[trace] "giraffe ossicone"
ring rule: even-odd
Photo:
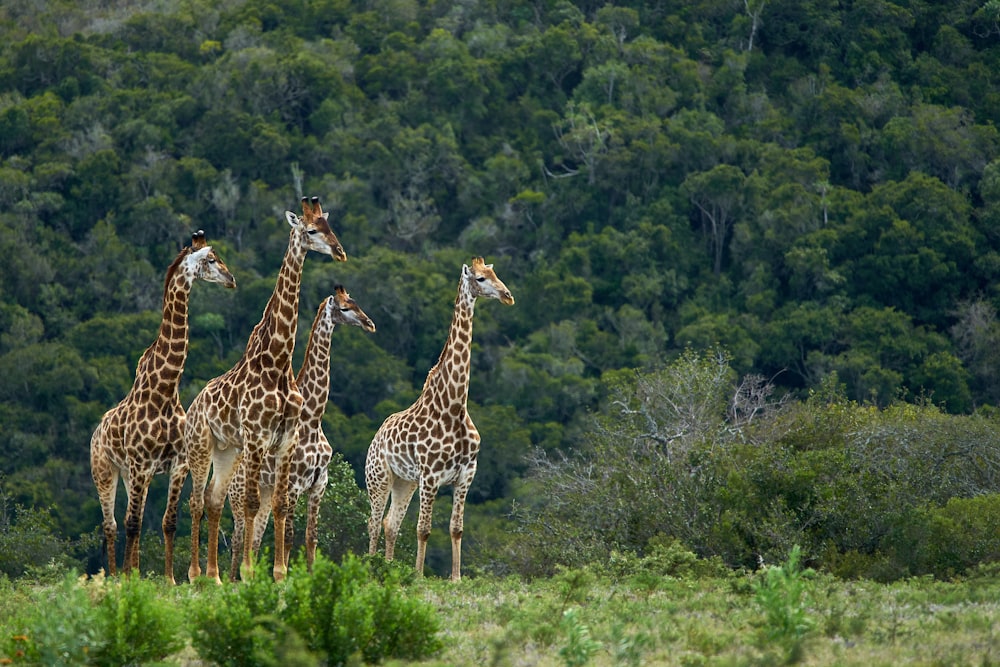
[[[514,305],[513,295],[482,257],[475,257],[469,265],[463,265],[449,334],[438,361],[429,372],[420,395],[410,407],[387,417],[373,438],[366,456],[365,475],[371,510],[368,526],[370,555],[376,553],[381,532],[384,525],[386,560],[392,560],[399,530],[414,492],[419,489],[416,570],[422,575],[431,522],[433,504],[438,490],[445,485],[453,485],[453,506],[450,524],[452,551],[451,580],[461,579],[461,545],[464,527],[464,508],[466,496],[476,473],[480,436],[467,411],[474,308],[477,297],[494,298],[506,305]],[[391,505],[383,520],[386,505],[391,496]]]
[[[126,573],[139,568],[140,532],[148,489],[154,475],[164,473],[178,461],[182,448],[182,431],[185,413],[178,396],[178,387],[188,352],[188,309],[190,292],[196,280],[221,284],[227,288],[236,288],[236,282],[230,271],[207,242],[204,231],[199,230],[192,235],[191,244],[179,253],[166,272],[161,321],[157,338],[144,352],[137,363],[133,386],[123,400],[104,414],[92,436],[90,448],[91,472],[101,502],[105,548],[109,575],[116,575],[116,546],[117,524],[114,514],[119,477],[123,480],[127,496],[126,525],[126,542],[123,569]],[[163,523],[164,540],[171,544],[176,525]],[[171,563],[165,562],[165,575],[173,583]]]
[[[299,296],[304,259],[309,251],[325,254],[340,262],[348,259],[316,197],[302,199],[302,217],[288,210],[285,215],[290,228],[288,246],[271,296],[258,323],[250,334],[244,354],[229,371],[209,381],[192,402],[184,428],[185,466],[171,472],[171,493],[180,491],[188,470],[193,478],[190,505],[192,523],[190,581],[200,576],[200,526],[203,512],[207,514],[208,532],[206,575],[221,583],[218,565],[218,535],[223,505],[237,467],[243,461],[248,473],[243,498],[245,525],[253,525],[260,509],[259,472],[266,455],[276,456],[278,473],[271,506],[275,518],[274,579],[283,580],[286,571],[284,545],[288,477],[280,472],[286,469],[285,459],[297,438],[297,430],[303,403],[291,367],[297,327]],[[254,558],[250,540],[245,540],[241,569],[245,580],[253,575]]]

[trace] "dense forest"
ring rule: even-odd
[[[164,272],[194,230],[201,228],[239,281],[234,292],[199,284],[192,292],[190,349],[182,386],[182,402],[235,363],[268,298],[287,242],[284,210],[297,210],[301,196],[319,196],[350,259],[344,264],[310,256],[304,269],[296,368],[318,304],[342,282],[379,327],[375,335],[336,331],[326,433],[360,479],[367,445],[383,418],[413,401],[444,343],[462,263],[482,254],[512,291],[516,307],[481,304],[476,313],[470,408],[484,441],[470,502],[500,514],[575,451],[594,447],[595,419],[641,378],[668,368],[696,374],[722,359],[726,376],[758,378],[775,404],[806,406],[820,394],[859,409],[933,410],[938,425],[973,419],[981,436],[1000,395],[1000,1],[824,0],[579,1],[559,0],[162,0],[146,2],[4,0],[0,15],[0,484],[9,529],[13,507],[48,509],[54,531],[68,539],[96,534],[101,514],[89,474],[88,445],[95,424],[130,388],[136,361],[157,334]],[[144,531],[158,532],[164,487],[151,494]],[[1000,490],[992,479],[964,488],[968,497]]]

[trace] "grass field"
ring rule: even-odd
[[[984,568],[963,579],[949,582],[915,579],[888,584],[865,581],[844,581],[798,568],[794,553],[785,564],[753,573],[733,573],[698,566],[674,577],[632,564],[562,571],[550,578],[527,582],[514,577],[468,576],[458,584],[434,577],[418,579],[408,576],[394,583],[393,594],[416,602],[436,620],[440,649],[418,660],[387,657],[386,665],[507,665],[511,666],[702,665],[991,665],[1000,664],[1000,570]],[[127,586],[119,582],[88,581],[65,575],[48,583],[4,582],[0,586],[0,664],[31,664],[30,656],[46,655],[45,664],[110,664],[96,659],[87,645],[100,640],[86,629],[104,589]],[[235,617],[242,613],[232,591],[247,585],[183,584],[171,589],[154,577],[143,580],[146,599],[133,596],[130,611],[119,605],[115,613],[145,639],[154,636],[156,624],[172,625],[174,636],[161,656],[138,664],[209,665],[192,643],[192,608],[219,604]],[[317,651],[305,649],[311,637],[288,639],[293,633],[279,633],[281,641],[265,646],[277,665],[324,665]],[[282,589],[268,581],[258,589],[281,599]],[[42,652],[23,651],[29,642],[51,644]],[[233,655],[230,664],[264,664],[268,662],[242,661],[225,648],[220,655]],[[252,623],[273,628],[275,619],[259,617]],[[313,610],[320,625],[325,610]],[[358,652],[346,664],[363,662]],[[219,627],[217,641],[222,642],[225,628]],[[245,636],[260,636],[259,627]],[[122,634],[118,642],[135,641]]]

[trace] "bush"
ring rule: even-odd
[[[441,648],[436,614],[429,604],[405,594],[403,576],[399,568],[387,568],[383,570],[384,581],[375,580],[369,567],[359,558],[348,555],[339,566],[318,553],[311,576],[302,566],[291,572],[287,583],[284,615],[289,625],[305,637],[310,648],[325,655],[328,664],[345,664],[352,656],[359,655],[367,662],[376,663],[388,658],[416,660],[426,658]]]
[[[36,590],[31,593],[30,600],[13,619],[9,619],[5,624],[6,631],[1,638],[4,644],[0,649],[0,655],[17,663],[57,667],[88,664],[88,654],[93,647],[100,646],[103,629],[101,623],[96,622],[90,594],[80,583],[74,573],[64,575],[62,580],[54,586]]]
[[[193,620],[192,643],[201,657],[224,667],[252,666],[266,663],[281,653],[280,648],[287,634],[279,616],[280,588],[271,577],[260,574],[266,572],[266,552],[261,554],[256,570],[259,575],[239,585],[216,586],[204,586],[190,602],[190,615]]]
[[[962,574],[977,565],[1000,561],[1000,536],[996,528],[1000,523],[1000,493],[969,498],[952,498],[943,507],[925,506],[915,508],[903,515],[885,540],[882,548],[904,573],[913,576],[929,574],[944,578]]]
[[[99,665],[119,665],[142,664],[165,658],[184,646],[184,641],[181,635],[181,624],[182,618],[172,606],[163,600],[163,583],[134,575],[125,577],[115,584],[106,584],[100,588],[101,596],[93,619],[101,631],[98,643],[90,650],[92,662]],[[94,581],[104,581],[100,578]]]

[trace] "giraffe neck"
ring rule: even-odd
[[[304,400],[301,416],[302,422],[312,428],[319,428],[328,402],[330,378],[330,348],[332,333],[336,326],[326,314],[326,302],[324,301],[319,310],[312,326],[304,357],[296,382]]]
[[[252,332],[246,348],[245,358],[252,359],[265,366],[276,368],[290,368],[297,328],[299,297],[302,272],[306,251],[298,230],[294,229],[290,232],[289,245],[278,274],[274,290],[266,306],[261,320]]]
[[[177,396],[179,382],[184,369],[188,348],[188,305],[194,277],[179,269],[176,262],[168,273],[164,291],[161,322],[157,339],[144,353],[137,366],[134,387],[144,387],[152,390],[152,395],[169,400]]]
[[[419,400],[433,402],[440,409],[458,404],[464,409],[467,404],[470,372],[472,332],[475,299],[464,276],[460,282],[458,293],[456,297],[454,313],[447,340],[438,361],[428,374]]]

